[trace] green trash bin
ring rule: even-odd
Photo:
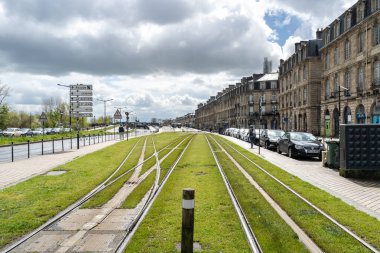
[[[340,157],[339,142],[337,141],[328,141],[326,142],[327,146],[327,157],[326,161],[327,167],[337,169],[340,167]]]

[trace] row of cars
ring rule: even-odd
[[[66,132],[70,132],[70,128],[38,128],[31,130],[33,129],[27,128],[8,128],[3,131],[0,130],[0,134],[1,136],[10,137],[29,136],[33,136],[45,134],[56,134]]]
[[[321,160],[322,153],[325,149],[324,145],[313,134],[305,132],[286,132],[281,130],[261,129],[255,129],[256,136],[254,142],[255,145],[259,145],[264,147],[268,149],[275,150],[280,154],[285,152],[290,158],[303,157],[317,157]],[[249,142],[249,129],[243,129],[229,128],[223,133],[226,135],[241,139],[245,141]]]

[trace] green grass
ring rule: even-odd
[[[86,209],[95,208],[99,208],[108,202],[120,189],[130,178],[133,173],[133,171],[131,171],[116,181],[114,183],[95,195],[92,199],[84,204],[81,208],[88,208]]]
[[[263,252],[309,252],[299,240],[297,235],[293,231],[283,220],[258,191],[245,177],[221,149],[210,138],[210,142],[220,163],[236,195],[253,230],[258,240]]]
[[[187,137],[190,135],[178,135],[177,138],[172,141],[172,143],[165,148],[165,146],[161,147],[164,149],[160,149],[160,152],[158,154],[158,159],[161,160],[166,154],[170,152],[171,149],[175,147],[182,141]]]
[[[171,167],[177,159],[190,140],[192,138],[190,138],[185,141],[164,160],[160,165],[161,170],[160,173],[159,184],[161,183],[163,179],[166,175]]]
[[[136,146],[132,152],[130,156],[119,171],[111,178],[114,179],[116,178],[127,171],[131,169],[137,165],[142,152],[142,151],[144,144],[146,138],[142,137],[140,137],[132,139],[128,142],[135,143],[137,142]]]
[[[41,225],[68,206],[82,197],[107,178],[120,164],[127,154],[128,149],[132,147],[132,142],[121,142],[114,145],[77,159],[56,168],[58,170],[66,170],[67,173],[57,176],[47,176],[43,175],[34,177],[17,185],[6,188],[0,191],[0,248],[4,247],[8,243]]]
[[[182,189],[190,187],[195,189],[195,219],[194,240],[199,242],[202,247],[202,252],[250,252],[250,249],[240,226],[237,216],[230,200],[228,194],[212,156],[204,136],[197,135],[173,172],[167,183],[154,203],[149,213],[144,220],[127,247],[125,252],[177,252],[175,248],[176,244],[181,242],[181,237]]]
[[[136,207],[141,201],[142,199],[148,191],[150,189],[151,189],[154,183],[156,175],[156,170],[154,170],[136,187],[123,203],[120,208],[125,208],[132,209]]]
[[[329,221],[268,176],[243,157],[239,155],[223,142],[224,148],[230,153],[264,189],[288,214],[301,228],[305,230],[312,239],[326,252],[368,252],[368,250],[361,245],[345,232]],[[236,145],[229,143],[233,146],[288,185],[308,199],[314,204],[324,210],[342,223],[355,231],[364,238],[375,246],[379,248],[379,240],[378,231],[380,231],[380,222],[362,212],[355,209],[342,201],[286,172],[263,159]],[[226,141],[218,136],[218,140]]]

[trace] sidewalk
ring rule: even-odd
[[[109,141],[93,145],[82,147],[79,150],[75,149],[58,153],[41,156],[36,156],[29,159],[25,159],[9,163],[0,164],[0,190],[15,184],[19,183],[37,175],[43,174],[52,169],[58,166],[66,163],[81,156],[85,155],[104,148],[119,142],[118,140],[114,141]]]
[[[319,188],[342,200],[360,210],[365,212],[374,217],[380,220],[380,181],[375,181],[347,178],[339,176],[338,170],[333,170],[322,166],[320,161],[310,159],[298,160],[289,158],[283,154],[278,154],[277,152],[268,150],[261,147],[260,150],[260,156],[282,169]],[[232,137],[220,135],[225,138],[250,151],[255,154],[258,154],[258,146],[254,145],[253,149],[250,149],[250,144],[244,141]]]

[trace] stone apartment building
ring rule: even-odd
[[[319,50],[322,45],[321,37],[322,31],[317,30],[317,39],[306,41],[302,41],[295,44],[295,51],[288,59],[280,61],[279,72],[279,84],[280,88],[279,101],[280,125],[282,130],[289,131],[303,131],[310,132],[316,135],[320,135],[320,120],[321,74],[321,59],[319,54]]]
[[[179,123],[183,126],[188,127],[193,127],[194,125],[195,120],[195,116],[194,113],[189,113],[183,116],[179,117],[178,116],[175,120],[175,123]]]
[[[379,13],[380,5],[380,0],[360,0],[341,15],[322,31],[323,46],[320,51],[322,59],[322,69],[321,80],[322,84],[321,95],[321,134],[325,136],[339,136],[339,124],[359,123],[357,124],[369,123],[380,124],[380,17]]]
[[[278,87],[278,73],[269,73],[267,74],[255,74],[251,76],[242,78],[240,83],[234,85],[230,85],[222,91],[218,92],[216,96],[212,96],[206,103],[199,104],[195,114],[195,126],[200,129],[214,130],[220,132],[229,127],[242,128],[248,128],[251,124],[258,128],[260,123],[261,128],[278,129],[279,116],[277,108],[278,101],[277,98],[279,90]],[[266,64],[269,65],[268,61]]]

